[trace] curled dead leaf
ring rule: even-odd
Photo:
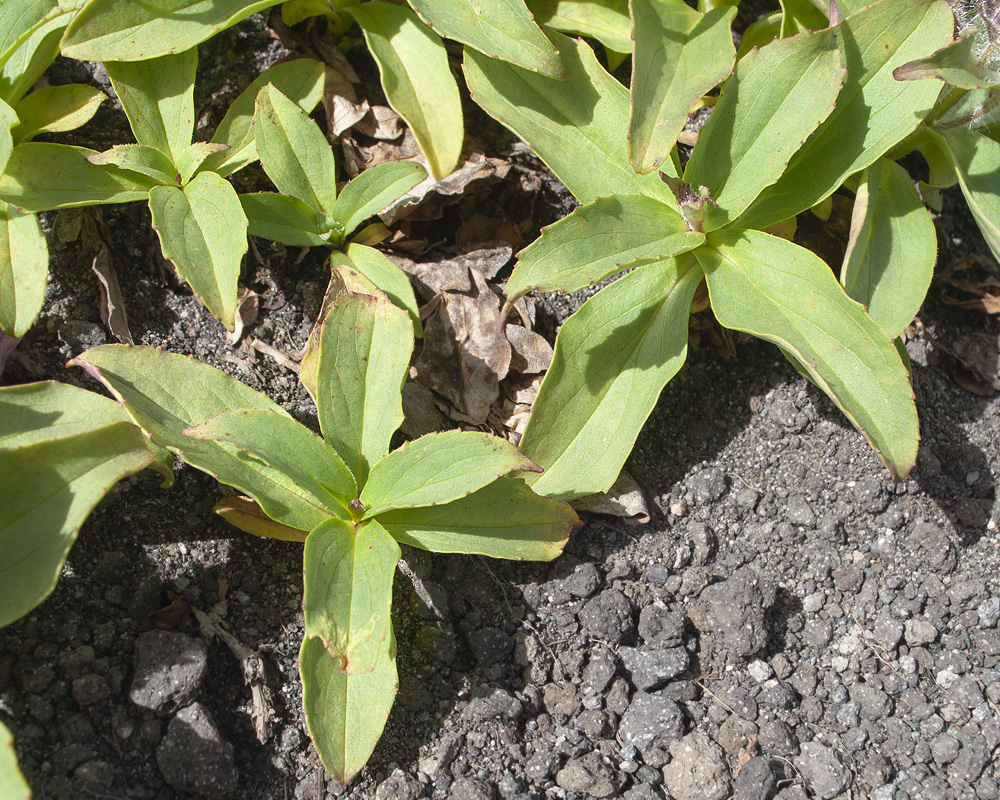
[[[576,499],[570,503],[577,510],[619,517],[631,525],[646,524],[651,520],[647,504],[640,488],[630,474],[623,470],[611,488],[605,492]]]

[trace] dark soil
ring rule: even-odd
[[[898,485],[839,411],[766,343],[739,340],[731,357],[705,334],[661,399],[628,464],[651,506],[652,522],[635,528],[610,518],[588,517],[558,561],[543,566],[403,551],[431,608],[402,574],[393,592],[400,686],[395,708],[368,767],[346,788],[326,777],[305,730],[296,658],[302,635],[301,546],[245,536],[211,513],[223,490],[208,476],[180,467],[175,487],[163,492],[154,473],[141,473],[116,485],[84,526],[55,592],[36,611],[0,632],[0,716],[14,735],[20,763],[38,798],[183,798],[197,794],[266,800],[455,798],[742,798],[1000,798],[1000,539],[996,498],[1000,411],[996,396],[976,396],[954,382],[940,350],[973,331],[997,338],[996,319],[945,305],[935,284],[908,347],[923,434],[917,470]],[[231,347],[222,328],[164,265],[144,206],[104,208],[112,253],[135,341],[193,355],[273,397],[306,424],[315,424],[315,409],[293,372],[243,346]],[[109,337],[99,321],[97,282],[76,243],[54,252],[46,310],[3,377],[5,383],[52,378],[99,389],[64,361]],[[244,283],[261,294],[261,316],[248,333],[285,354],[303,347],[326,282],[321,253],[290,253],[258,241],[262,264],[248,257]],[[503,182],[457,206],[456,221],[488,208],[520,224],[531,207],[536,227],[565,212],[566,198],[547,180],[524,180],[538,165],[524,160]],[[264,660],[258,691],[274,709],[262,743],[254,726],[254,696],[230,647],[204,635],[184,604],[208,613],[226,592],[220,625]],[[957,193],[950,193],[939,219],[939,265],[988,250]],[[260,27],[218,36],[221,53],[248,53]],[[565,302],[548,306],[555,323],[573,306]],[[436,233],[452,237],[457,223],[437,223]],[[185,719],[201,739],[177,735]]]

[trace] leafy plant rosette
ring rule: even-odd
[[[262,87],[256,101],[254,120],[258,153],[263,168],[279,191],[244,194],[238,197],[248,221],[250,234],[294,246],[326,246],[337,251],[331,262],[356,269],[409,314],[419,336],[421,328],[416,297],[406,274],[382,253],[363,242],[375,241],[386,233],[385,227],[376,223],[361,230],[352,240],[351,235],[362,222],[388,207],[427,176],[422,166],[409,161],[384,163],[366,170],[353,179],[338,194],[335,159],[324,134],[306,112],[272,85]]]
[[[86,123],[106,98],[102,91],[79,84],[41,87],[30,91],[58,54],[60,37],[75,11],[75,4],[44,0],[5,0],[0,7],[0,171],[2,175],[13,149],[40,134],[69,131]],[[43,304],[48,255],[46,240],[36,216],[0,200],[0,328],[11,337],[23,336],[36,318]]]
[[[578,518],[567,504],[538,495],[509,473],[539,469],[506,441],[484,433],[455,431],[428,435],[389,451],[390,439],[403,420],[401,393],[414,341],[411,319],[357,272],[338,266],[302,364],[301,379],[316,402],[322,437],[311,432],[269,399],[223,373],[196,361],[150,348],[109,345],[88,351],[73,361],[103,382],[152,442],[249,496],[223,499],[215,510],[235,526],[254,534],[303,543],[305,635],[299,659],[309,731],[329,773],[345,783],[366,763],[387,720],[398,684],[390,606],[394,571],[402,543],[434,552],[479,554],[508,559],[549,560],[558,556]]]
[[[247,248],[247,221],[233,185],[225,178],[257,160],[253,123],[255,101],[260,88],[270,83],[308,111],[317,106],[323,90],[324,66],[315,60],[303,59],[278,64],[262,73],[232,104],[209,142],[194,142],[194,83],[197,65],[195,49],[142,62],[107,62],[106,69],[138,143],[117,145],[102,153],[85,148],[46,142],[27,142],[14,147],[0,181],[0,197],[21,213],[83,206],[147,200],[164,257],[172,262],[183,280],[230,332],[234,329],[240,267]],[[43,292],[46,270],[24,275],[17,289]]]
[[[713,31],[732,15],[679,9],[680,3],[633,0],[634,67],[631,92],[604,71],[586,44],[552,33],[569,77],[557,82],[465,49],[464,71],[474,100],[531,146],[583,205],[522,251],[507,287],[508,305],[531,289],[570,292],[619,275],[583,305],[563,326],[520,446],[545,471],[526,478],[537,492],[565,500],[605,490],[613,483],[662,390],[685,361],[689,314],[705,306],[695,294],[704,280],[714,315],[723,326],[773,342],[835,402],[866,438],[898,480],[912,469],[920,436],[905,352],[893,342],[915,316],[929,284],[936,252],[933,224],[908,176],[886,156],[917,129],[939,96],[939,81],[898,82],[892,70],[937,51],[952,40],[952,9],[942,0],[877,0],[812,33],[789,23],[786,36],[749,50],[734,65],[682,173],[673,144],[683,122],[657,99],[673,95],[693,102],[718,76],[712,59],[689,58],[704,45],[693,31]],[[770,231],[791,234],[796,214],[822,205],[849,178],[857,187],[850,245],[838,278],[817,255]],[[655,113],[637,122],[638,92]],[[647,82],[650,72],[672,78]]]

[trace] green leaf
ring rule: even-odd
[[[0,796],[13,800],[31,800],[31,792],[18,767],[13,745],[13,740],[7,728],[0,721]]]
[[[300,530],[310,530],[330,517],[330,513],[319,508],[314,499],[281,473],[264,467],[258,459],[246,455],[230,445],[185,436],[185,430],[236,408],[269,410],[285,415],[284,411],[269,399],[226,374],[193,359],[152,348],[106,345],[86,351],[69,364],[82,367],[102,383],[122,402],[132,419],[158,444],[180,454],[187,463],[252,496],[273,520]]]
[[[834,32],[830,29],[777,40],[746,55],[737,65],[708,121],[702,129],[683,177],[694,186],[707,186],[714,203],[707,208],[706,230],[719,228],[737,218],[764,189],[778,180],[792,156],[805,140],[835,108],[845,73]]]
[[[248,234],[293,246],[321,246],[330,244],[320,233],[317,213],[298,198],[269,192],[239,195],[243,210],[248,220]]]
[[[782,16],[782,38],[809,30],[818,30],[828,27],[829,21],[826,13],[819,8],[812,0],[781,0]]]
[[[985,135],[961,128],[955,128],[948,131],[940,140],[952,158],[961,189],[981,231],[995,257],[1000,258],[1000,190],[1000,144]]]
[[[196,173],[207,158],[214,154],[229,150],[229,145],[207,142],[194,142],[181,152],[176,163],[181,185],[187,184]]]
[[[195,438],[226,443],[255,458],[287,477],[298,487],[315,499],[316,503],[342,519],[353,519],[347,505],[357,497],[358,491],[353,477],[340,457],[324,440],[290,417],[271,410],[236,409],[211,418],[207,422],[185,429],[184,434]]]
[[[407,314],[392,304],[387,297],[345,292],[328,305],[310,336],[309,348],[301,366],[302,381],[316,402],[322,435],[343,459],[361,487],[367,482],[370,466],[381,460],[388,452],[391,436],[403,421],[401,391],[408,371],[412,345],[412,324]]]
[[[287,98],[271,85],[267,85],[259,92],[254,119],[257,151],[263,168],[281,193],[300,199],[317,212],[322,211],[330,212],[334,205],[337,193],[335,167],[333,153],[322,131],[297,104]]]
[[[689,313],[693,295],[703,275],[691,255],[641,266],[588,300],[560,329],[556,342],[554,357],[537,396],[520,447],[522,452],[546,470],[543,474],[526,478],[537,493],[566,500],[604,491],[614,483],[646,419],[652,411],[663,387],[676,373],[686,358]]]
[[[193,49],[174,55],[168,55],[146,61],[106,62],[105,67],[138,143],[159,150],[176,165],[179,156],[191,143],[194,127],[194,85],[197,68],[197,51]]]
[[[267,70],[251,83],[230,106],[212,138],[212,143],[229,145],[229,150],[210,155],[201,166],[201,170],[216,172],[224,177],[248,165],[257,159],[253,122],[256,100],[261,88],[269,84],[273,85],[279,92],[295,102],[306,112],[311,112],[322,97],[325,69],[323,63],[310,59],[299,59],[278,64]]]
[[[12,152],[14,144],[12,133],[12,129],[18,124],[18,115],[9,105],[0,99],[0,173],[2,173]]]
[[[666,258],[696,247],[704,241],[703,234],[687,231],[687,224],[675,210],[654,199],[640,195],[614,195],[593,201],[544,229],[540,237],[518,254],[518,262],[506,286],[507,306],[531,290],[572,292],[603,280],[619,272]]]
[[[0,202],[0,327],[11,337],[21,337],[28,331],[43,306],[48,266],[48,254],[46,240],[35,214],[21,212],[6,203]]]
[[[512,560],[546,561],[556,558],[566,544],[570,530],[581,523],[574,510],[565,503],[537,495],[519,479],[499,478],[473,493],[443,505],[390,511],[379,515],[378,520],[394,539],[402,543],[433,552],[475,554]]]
[[[351,234],[362,222],[385,209],[426,178],[426,172],[421,164],[406,161],[384,163],[365,170],[352,180],[344,187],[330,211],[331,216],[343,225],[345,237]]]
[[[0,450],[0,471],[4,476],[0,517],[0,549],[5,554],[0,570],[0,626],[6,625],[27,613],[50,594],[55,585],[67,554],[81,526],[97,503],[117,481],[148,466],[154,457],[139,429],[130,422],[109,422],[94,420],[90,431],[63,438],[57,437]],[[0,406],[4,405],[0,392]]]
[[[299,665],[303,688],[303,703],[308,731],[327,772],[342,784],[346,784],[365,765],[381,735],[393,704],[398,685],[395,657],[395,641],[390,624],[388,629],[386,649],[379,655],[371,672],[347,676],[340,672],[338,661],[330,656],[319,639],[304,638],[300,652]]]
[[[461,103],[457,85],[451,73],[444,44],[438,35],[417,18],[410,9],[381,2],[370,2],[344,10],[351,14],[362,30],[371,53],[379,67],[382,85],[389,104],[408,124],[429,164],[433,176],[440,181],[455,169],[461,152],[464,132]]]
[[[968,89],[986,88],[1000,82],[996,72],[983,65],[977,53],[977,38],[973,28],[961,33],[961,38],[949,44],[929,57],[914,60],[895,69],[894,76],[897,80],[918,80],[928,78],[937,78],[959,88]]]
[[[711,233],[705,246],[694,252],[706,274],[713,311],[722,325],[773,342],[796,359],[810,379],[826,392],[865,436],[898,480],[905,476],[915,464],[918,436],[917,416],[907,372],[893,344],[892,338],[865,313],[864,308],[848,297],[821,258],[789,241],[757,231],[730,230]]]
[[[939,0],[880,0],[842,21],[837,30],[847,75],[835,109],[792,158],[778,182],[764,191],[740,220],[741,227],[762,228],[805,211],[830,195],[848,176],[871,164],[916,129],[939,95],[941,85],[932,80],[901,83],[893,77],[893,69],[909,61],[932,53],[952,40],[953,18],[949,5]]]
[[[737,61],[741,60],[755,48],[763,47],[775,39],[779,38],[783,27],[784,15],[779,11],[764,16],[749,25],[743,33],[740,40],[740,44],[737,50]]]
[[[630,95],[629,144],[630,161],[636,171],[645,174],[657,168],[669,155],[688,118],[688,112],[697,100],[729,75],[736,61],[730,26],[737,10],[732,7],[716,8],[703,15],[695,11],[682,0],[631,0],[632,28],[635,43]]]
[[[628,91],[602,68],[587,44],[556,34],[550,36],[558,48],[568,75],[565,81],[557,81],[482,55],[472,50],[465,51],[464,70],[472,97],[490,115],[512,130],[533,149],[579,201],[586,203],[609,194],[646,194],[674,207],[675,201],[668,187],[655,174],[639,175],[630,166],[627,150],[628,108]],[[664,162],[664,171],[675,175],[671,162]]]
[[[91,119],[102,102],[107,99],[107,95],[95,88],[79,84],[71,84],[39,88],[17,103],[17,116],[20,122],[11,132],[17,143],[30,141],[36,134],[62,132],[76,129]]]
[[[305,542],[308,532],[278,523],[267,516],[257,503],[248,497],[232,496],[224,498],[213,507],[213,511],[232,525],[251,535],[301,543]]]
[[[153,226],[159,237],[163,255],[174,264],[181,278],[189,283],[193,291],[230,332],[234,329],[234,317],[237,304],[237,285],[242,258],[248,249],[247,230],[248,224],[238,197],[231,184],[215,173],[201,172],[185,188],[158,186],[150,192],[149,203]]]
[[[67,29],[62,42],[62,54],[71,58],[90,61],[139,61],[188,50],[256,12],[277,4],[278,0],[259,0],[255,3],[244,0],[156,0],[152,2],[122,2],[118,0],[91,0],[75,17]]]
[[[931,282],[936,255],[936,234],[933,222],[905,169],[889,159],[881,159],[872,164],[864,174],[857,192],[847,253],[841,271],[841,282],[847,294],[867,308],[869,316],[894,338],[900,335],[918,313]]]
[[[382,252],[368,246],[351,243],[346,250],[346,262],[340,254],[334,253],[331,258],[331,263],[344,264],[354,267],[380,290],[385,293],[394,304],[408,312],[414,325],[414,333],[418,336],[422,335],[418,303],[408,276]]]
[[[483,5],[474,4],[471,0],[409,0],[410,4],[424,22],[442,36],[470,46],[490,57],[502,59],[527,69],[556,78],[564,77],[562,65],[556,50],[535,23],[523,0],[499,0]]]
[[[339,665],[340,672],[347,675],[357,675],[371,671],[386,648],[391,634],[390,608],[395,567],[401,555],[399,546],[377,521],[356,524],[331,519],[311,531],[304,545],[304,596],[305,638],[322,641],[327,652]]]
[[[135,144],[116,145],[103,152],[88,156],[86,160],[93,165],[109,165],[143,175],[161,185],[175,186],[179,184],[177,171],[174,165],[163,152],[147,145]]]
[[[5,0],[0,5],[5,11],[10,7],[10,11],[19,18],[14,22],[10,37],[0,48],[0,98],[13,105],[17,104],[48,68],[59,53],[59,42],[63,31],[70,18],[66,12],[58,9],[48,0],[29,1],[31,9],[24,8],[26,4],[12,0]],[[0,21],[0,30],[4,29],[8,19],[5,13]]]
[[[626,54],[632,52],[631,27],[627,0],[526,0],[526,4],[533,15],[537,23],[545,28],[595,39],[612,52]]]
[[[372,466],[368,480],[359,497],[366,508],[365,519],[370,518],[395,508],[412,508],[444,504],[468,495],[509,472],[516,471],[540,472],[540,468],[521,454],[515,446],[504,440],[486,433],[455,430],[429,434],[403,445]]]
[[[127,202],[144,199],[157,182],[139,174],[89,163],[86,157],[98,155],[94,150],[51,143],[30,142],[15,147],[0,180],[0,197],[23,211],[35,212],[80,206]]]

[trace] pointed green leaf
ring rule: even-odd
[[[122,2],[118,0],[92,0],[76,15],[66,31],[62,44],[62,53],[71,58],[90,61],[139,61],[188,50],[256,12],[277,4],[278,0],[159,0],[155,2]]]
[[[182,151],[176,162],[177,172],[180,176],[179,184],[184,185],[188,183],[208,157],[214,154],[226,151],[230,148],[225,144],[206,142],[194,142]]]
[[[793,154],[806,139],[835,108],[845,73],[834,32],[828,29],[777,40],[743,57],[724,86],[719,100],[702,130],[684,174],[685,180],[694,186],[707,186],[714,202],[707,210],[705,230],[721,227],[737,218],[763,189],[778,180]]]
[[[377,521],[356,524],[333,519],[314,529],[306,539],[304,554],[304,594],[305,638],[321,640],[331,658],[338,662],[340,672],[350,676],[370,672],[387,646],[391,628],[390,609],[395,568],[401,554],[399,546]]]
[[[426,172],[421,164],[413,162],[402,161],[384,163],[365,170],[347,184],[341,192],[329,213],[343,225],[345,237],[350,235],[362,222],[385,209],[426,178]]]
[[[185,436],[185,430],[236,408],[269,410],[284,415],[284,411],[269,399],[226,374],[193,359],[148,347],[106,345],[87,351],[73,360],[70,365],[82,367],[99,380],[122,402],[132,419],[158,444],[180,454],[186,462],[253,497],[271,518],[285,525],[304,530],[310,530],[330,517],[330,512],[319,507],[314,498],[278,471],[267,468],[256,458],[246,455],[230,445]]]
[[[778,182],[766,189],[739,221],[742,227],[762,228],[805,211],[830,195],[848,176],[868,166],[916,129],[939,95],[941,84],[931,80],[902,83],[893,78],[894,68],[934,52],[952,40],[953,18],[949,5],[939,0],[880,0],[843,20],[836,30],[847,72],[835,109],[792,158]]]
[[[20,771],[18,766],[11,735],[5,726],[0,721],[0,796],[13,800],[31,800],[31,792]]]
[[[25,4],[9,0],[4,0],[0,6],[5,12],[9,6],[16,18],[11,35],[0,48],[0,98],[13,105],[17,104],[49,67],[59,52],[59,42],[63,31],[70,19],[69,13],[56,7],[48,0],[29,0],[30,10],[25,8]],[[5,13],[0,21],[0,30],[8,20]]]
[[[338,661],[330,656],[319,639],[304,638],[300,652],[299,665],[303,688],[303,704],[309,734],[327,772],[342,784],[346,784],[368,761],[382,732],[394,702],[398,681],[395,659],[395,641],[390,623],[387,634],[388,644],[375,663],[371,672],[349,675],[340,672]]]
[[[280,524],[268,517],[257,503],[248,497],[232,496],[224,498],[213,507],[213,511],[232,525],[251,535],[301,543],[305,542],[308,532]]]
[[[20,122],[11,132],[17,143],[30,141],[36,134],[62,132],[76,129],[91,119],[100,105],[108,97],[102,91],[79,83],[39,88],[17,103],[17,115]]]
[[[540,472],[539,468],[507,441],[486,433],[455,430],[429,434],[403,445],[372,466],[368,480],[359,497],[366,508],[365,519],[370,518],[395,508],[412,508],[444,504],[468,495],[500,477],[514,471]]]
[[[6,449],[25,446],[56,439],[66,439],[120,422],[131,422],[127,412],[111,399],[68,384],[52,381],[32,383],[0,388],[0,404],[4,412],[0,415],[0,448]]]
[[[952,158],[962,191],[981,231],[995,257],[1000,258],[1000,222],[1000,144],[988,136],[961,128],[955,128],[948,131],[940,140]]]
[[[109,165],[143,175],[161,185],[175,186],[180,183],[175,165],[161,151],[147,145],[136,144],[114,145],[109,150],[86,157],[88,162],[95,165]]]
[[[281,193],[300,199],[317,212],[322,211],[330,212],[334,205],[337,193],[334,157],[326,137],[307,113],[271,85],[267,85],[259,92],[254,119],[257,151],[263,168]]]
[[[548,561],[560,555],[572,528],[581,524],[576,512],[566,503],[537,495],[520,480],[500,478],[473,493],[443,505],[389,511],[379,515],[378,520],[393,538],[402,543],[433,552],[477,554],[497,558],[534,561]]]
[[[197,296],[230,332],[234,329],[234,317],[237,304],[237,285],[241,261],[248,248],[247,231],[248,223],[236,192],[228,181],[213,173],[202,172],[183,188],[160,186],[150,191],[149,202],[153,226],[159,237],[164,257],[174,264],[181,278],[187,281]]]
[[[895,69],[894,76],[898,80],[918,80],[928,78],[938,78],[954,86],[965,89],[987,88],[1000,82],[996,72],[983,65],[977,53],[978,45],[975,31],[971,29],[964,32],[960,39],[949,44],[929,57],[913,60]]]
[[[387,455],[391,436],[403,421],[401,391],[409,368],[413,328],[408,315],[383,296],[348,293],[333,302],[310,336],[315,362],[315,390],[309,389],[317,405],[319,419],[324,438],[340,454],[361,487],[366,484],[370,467]],[[308,372],[311,366],[303,359],[303,370]]]
[[[12,130],[18,123],[18,115],[9,105],[0,99],[0,173],[2,173],[12,152],[14,144]]]
[[[489,4],[478,5],[468,0],[410,0],[410,4],[420,17],[441,36],[470,46],[490,57],[502,59],[527,69],[561,79],[564,75],[558,53],[535,23],[523,0],[495,0]]]
[[[342,460],[330,446],[300,423],[283,414],[270,410],[236,409],[212,418],[206,422],[186,429],[184,434],[195,438],[226,443],[255,458],[281,473],[333,514],[344,519],[352,518],[347,505],[357,497],[358,491],[353,477]]]
[[[197,68],[197,50],[191,49],[175,55],[168,55],[146,61],[109,61],[105,65],[109,77],[126,114],[137,142],[159,150],[175,164],[179,156],[191,143],[194,127],[194,85]]]
[[[0,197],[23,211],[35,212],[80,206],[127,202],[144,199],[157,182],[139,174],[89,163],[86,157],[98,155],[94,150],[51,143],[30,142],[15,147],[4,171],[0,176]]]
[[[544,229],[538,239],[518,254],[518,262],[506,286],[508,305],[531,290],[572,292],[603,280],[621,271],[657,261],[697,247],[705,240],[703,234],[687,231],[687,224],[675,210],[654,199],[640,195],[614,195],[593,201]]]
[[[216,172],[224,177],[246,166],[257,159],[253,122],[256,100],[261,88],[271,83],[281,94],[296,102],[307,114],[315,108],[322,96],[325,72],[323,63],[310,59],[299,59],[278,64],[267,70],[251,83],[230,106],[211,139],[212,143],[229,145],[229,150],[210,155],[202,165],[202,170]]]
[[[526,4],[538,24],[546,28],[597,40],[609,50],[616,53],[627,54],[632,51],[631,29],[627,0],[526,0]]]
[[[880,159],[866,169],[857,193],[848,247],[841,273],[841,282],[847,294],[867,308],[869,316],[894,338],[900,335],[918,313],[931,282],[936,255],[936,234],[933,222],[907,172],[892,160]]]
[[[441,180],[455,169],[461,152],[464,132],[461,104],[457,85],[451,73],[444,42],[408,8],[381,2],[369,2],[344,10],[350,13],[362,29],[369,48],[379,67],[382,85],[389,104],[409,125],[436,179]]]
[[[543,474],[526,478],[537,493],[566,500],[603,491],[612,485],[666,383],[676,374],[686,358],[689,313],[693,295],[703,275],[690,255],[641,266],[588,300],[561,328],[556,341],[554,357],[537,396],[520,447],[522,452],[546,470]]]
[[[689,110],[703,95],[729,75],[735,62],[735,50],[730,27],[737,10],[732,7],[715,8],[705,14],[696,12],[682,0],[633,0],[630,4],[635,45],[630,95],[629,144],[630,161],[636,171],[645,174],[655,169],[667,158],[687,120]]]
[[[46,239],[35,215],[21,212],[6,203],[0,202],[0,326],[8,335],[16,338],[24,335],[31,326],[43,306],[48,267],[48,255]]]
[[[340,263],[354,267],[380,290],[385,293],[396,306],[409,312],[417,336],[422,335],[418,303],[407,275],[382,252],[368,246],[351,243],[346,250],[346,262],[343,255],[334,253],[331,259],[331,264]]]
[[[154,458],[141,431],[130,422],[95,423],[90,431],[63,438],[52,438],[0,450],[0,474],[4,475],[0,505],[0,549],[5,554],[0,569],[0,627],[24,615],[50,594],[55,585],[67,554],[81,526],[97,503],[117,481],[148,466]]]
[[[797,360],[810,379],[826,392],[865,436],[898,480],[905,476],[914,466],[919,435],[916,412],[907,372],[893,344],[892,338],[865,313],[864,308],[848,297],[821,258],[791,242],[759,231],[715,231],[695,254],[705,271],[713,310],[721,325],[773,342]]]
[[[319,246],[330,244],[320,233],[317,213],[298,198],[271,192],[262,192],[238,196],[248,221],[248,230],[251,235],[293,246]]]
[[[674,196],[656,174],[638,175],[630,165],[627,151],[628,91],[601,67],[588,44],[551,33],[550,37],[558,48],[568,75],[565,81],[554,80],[485,56],[469,49],[465,50],[464,70],[472,97],[489,114],[513,131],[530,146],[579,201],[586,203],[609,194],[646,194],[675,207]],[[675,171],[670,161],[664,161],[663,170],[673,175]]]

